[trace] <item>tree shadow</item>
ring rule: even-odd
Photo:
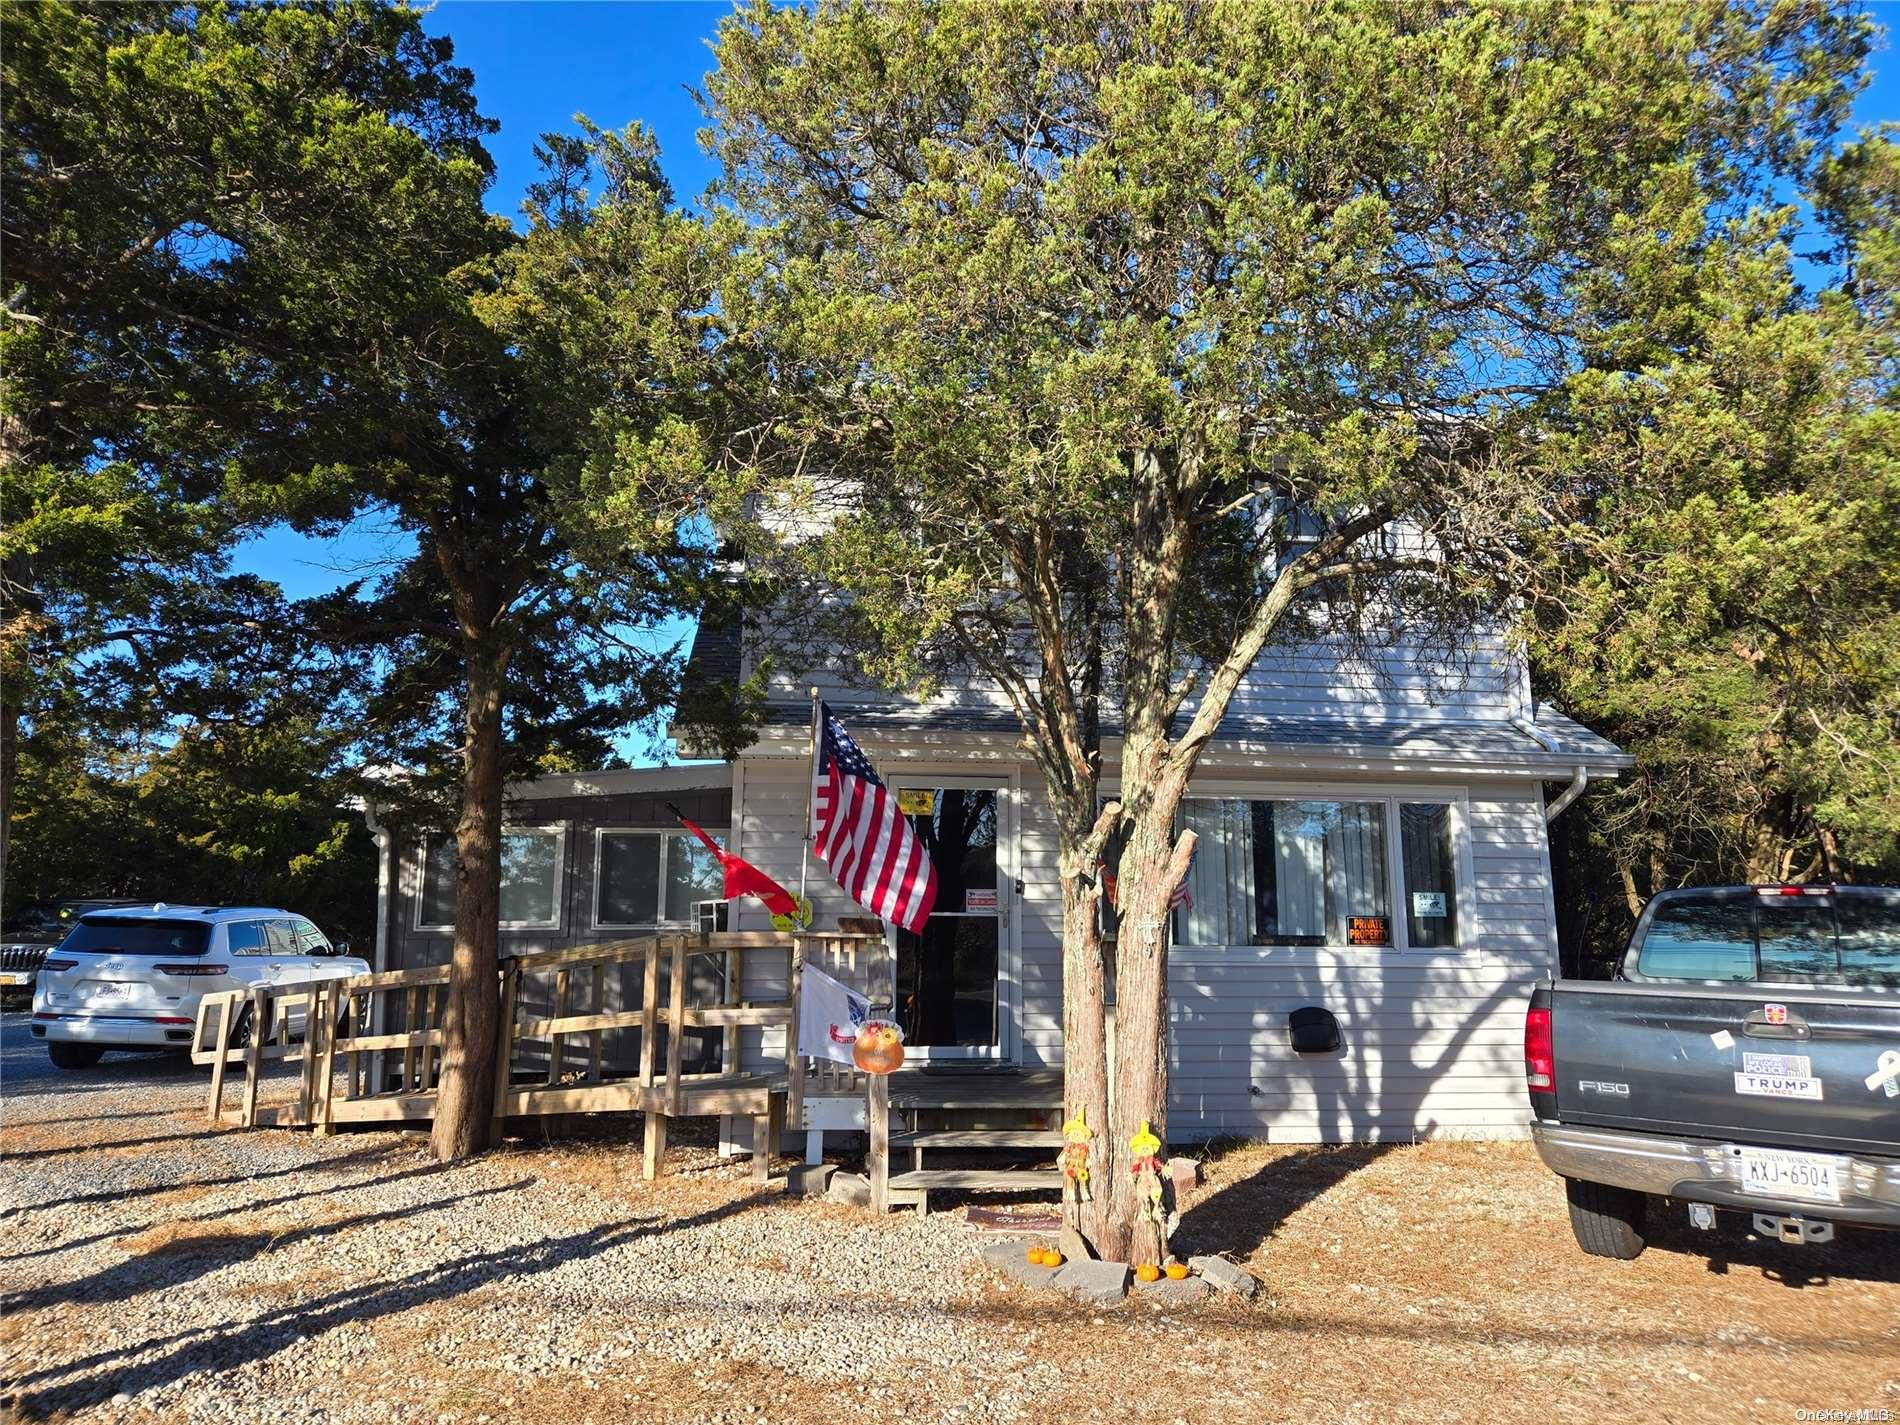
[[[314,1223],[282,1231],[261,1230],[183,1238],[176,1246],[161,1244],[151,1252],[138,1252],[97,1272],[68,1283],[53,1284],[0,1297],[0,1315],[44,1309],[66,1303],[122,1300],[155,1291],[168,1291],[232,1263],[308,1239],[373,1224],[397,1222],[464,1203],[518,1190],[536,1180],[525,1178],[509,1184],[475,1190],[404,1207]]]
[[[47,1148],[0,1153],[0,1164],[28,1163],[50,1158],[110,1150],[171,1145],[182,1145],[218,1136],[233,1130],[222,1128],[208,1128],[203,1130],[127,1140],[99,1140]]]
[[[247,1319],[240,1335],[226,1321],[97,1352],[72,1362],[17,1377],[17,1410],[23,1418],[42,1418],[75,1413],[107,1401],[115,1391],[136,1394],[170,1383],[203,1368],[201,1345],[215,1339],[220,1347],[217,1370],[228,1371],[269,1358],[299,1341],[342,1325],[375,1320],[434,1302],[451,1300],[490,1284],[531,1278],[643,1238],[705,1226],[753,1208],[777,1194],[756,1193],[683,1218],[605,1224],[559,1237],[468,1255],[391,1280],[346,1289]],[[106,1379],[91,1378],[98,1369],[156,1350],[166,1352],[155,1360],[112,1371]],[[30,1387],[63,1378],[63,1382],[34,1393]],[[349,1224],[343,1223],[312,1230],[335,1231]]]
[[[1169,1242],[1179,1256],[1222,1253],[1249,1258],[1296,1213],[1400,1145],[1395,1140],[1347,1145],[1306,1147],[1265,1164],[1252,1175],[1198,1198],[1183,1214]]]
[[[112,1239],[132,1236],[160,1225],[155,1221],[137,1225],[117,1228],[82,1238],[64,1240],[43,1248],[0,1255],[0,1262],[20,1262],[49,1256]],[[276,1207],[311,1198],[331,1196],[340,1189],[328,1184],[299,1192],[171,1219],[177,1222],[203,1222],[241,1212],[251,1212]],[[378,1189],[402,1181],[453,1170],[449,1164],[429,1163],[408,1170],[343,1186],[342,1191]],[[205,1187],[255,1182],[257,1178],[250,1176],[195,1185]],[[133,1195],[129,1193],[121,1195],[101,1194],[116,1199]],[[151,1190],[174,1191],[185,1185]]]
[[[0,1221],[35,1211],[48,1211],[103,1202],[115,1203],[188,1189],[225,1187],[301,1175],[321,1175],[345,1171],[359,1162],[385,1157],[400,1149],[395,1145],[378,1145],[337,1156],[264,1172],[246,1173],[220,1178],[198,1179],[103,1190],[0,1209]]]

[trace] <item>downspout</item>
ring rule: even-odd
[[[1552,822],[1586,789],[1588,782],[1588,767],[1584,764],[1578,763],[1575,768],[1572,780],[1556,801],[1550,804],[1546,811],[1547,824]]]
[[[1546,810],[1546,823],[1551,823],[1581,795],[1588,785],[1589,776],[1586,764],[1578,763],[1568,786]],[[1556,738],[1528,718],[1515,716],[1510,720],[1516,728],[1548,752],[1556,754],[1563,750]]]

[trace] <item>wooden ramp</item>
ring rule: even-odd
[[[499,1071],[493,1111],[497,1132],[510,1117],[637,1111],[645,1115],[644,1172],[649,1180],[661,1172],[670,1119],[711,1115],[747,1116],[753,1122],[753,1176],[763,1181],[789,1112],[797,1114],[805,1068],[794,1047],[802,964],[813,948],[850,951],[882,939],[835,933],[720,933],[644,937],[510,958],[500,968],[501,1025],[494,1048]],[[193,1061],[213,1068],[207,1117],[241,1126],[310,1126],[326,1134],[342,1123],[424,1123],[432,1120],[439,1079],[449,970],[441,966],[206,995],[200,1005],[193,1038]],[[786,974],[760,977],[788,985],[786,998],[751,1004],[740,999],[746,955],[789,956]],[[784,1070],[741,1072],[741,1032],[749,1028],[784,1030]],[[688,1002],[688,961],[707,955],[718,960],[719,1003]],[[685,1071],[686,1030],[719,1030],[719,1070]],[[605,1035],[630,1029],[638,1033],[638,1072],[613,1073],[606,1062]],[[631,964],[640,967],[641,999],[635,1008],[609,1010],[605,991],[609,978]],[[551,1011],[529,1013],[521,990],[526,976],[551,978]],[[267,1075],[267,1067],[284,1061],[301,1065],[292,1098],[261,1104],[260,1093],[282,1093],[288,1082]],[[242,1069],[240,1100],[235,1110],[224,1108],[225,1084],[232,1064]]]

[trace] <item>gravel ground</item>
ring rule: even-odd
[[[1524,1145],[1437,1144],[1387,1150],[1239,1149],[1209,1162],[1209,1184],[1191,1199],[1177,1246],[1233,1253],[1267,1283],[1259,1298],[1169,1313],[1133,1304],[1102,1314],[1000,1282],[974,1262],[975,1239],[951,1215],[885,1217],[751,1187],[745,1163],[721,1164],[707,1146],[676,1145],[662,1183],[641,1183],[635,1135],[620,1124],[576,1142],[526,1144],[451,1169],[430,1163],[419,1134],[229,1131],[202,1122],[204,1072],[174,1059],[115,1055],[87,1074],[54,1074],[18,1014],[0,1020],[0,1307],[0,1420],[247,1422],[831,1421],[857,1410],[881,1420],[1038,1422],[1133,1414],[1162,1425],[1305,1420],[1794,1420],[1799,1409],[1900,1410],[1900,1238],[1848,1232],[1832,1248],[1796,1250],[1667,1224],[1651,1252],[1629,1265],[1585,1258],[1570,1245],[1558,1187]]]

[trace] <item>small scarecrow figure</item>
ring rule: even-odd
[[[1063,1179],[1064,1214],[1070,1225],[1080,1230],[1080,1204],[1092,1200],[1089,1176],[1090,1143],[1095,1133],[1087,1126],[1084,1107],[1063,1126],[1065,1145],[1058,1159]]]
[[[1162,1165],[1158,1156],[1162,1147],[1161,1141],[1151,1130],[1149,1120],[1143,1120],[1140,1131],[1130,1139],[1129,1147],[1133,1160],[1131,1166],[1139,1216],[1153,1225],[1156,1262],[1165,1257],[1168,1219],[1164,1201],[1164,1189]]]

